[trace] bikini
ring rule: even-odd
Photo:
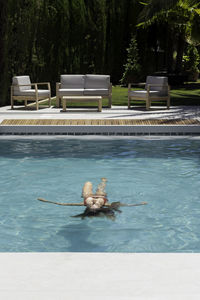
[[[102,198],[104,200],[104,204],[103,204],[104,206],[107,201],[108,203],[108,199],[105,197],[100,196],[102,195],[97,196],[99,195],[94,195],[92,196],[88,196],[88,197],[84,199],[84,205],[87,206],[86,200],[88,200],[86,199],[90,197],[95,198]]]

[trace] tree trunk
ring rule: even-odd
[[[7,79],[3,76],[6,74],[6,68],[8,57],[7,59],[6,52],[6,37],[7,17],[7,12],[8,2],[4,1],[5,0],[0,0],[0,8],[1,6],[0,15],[0,71],[1,69],[0,76],[0,106],[5,105],[6,103],[6,96],[8,87],[5,80]]]
[[[168,28],[167,32],[166,45],[166,60],[167,72],[170,74],[174,72],[174,60],[173,55],[175,50],[174,47],[175,43],[174,39],[175,39],[173,31],[172,31]]]
[[[177,45],[177,49],[176,64],[175,72],[176,74],[180,74],[182,71],[182,63],[184,51],[185,41],[184,36],[186,35],[182,32],[181,32],[178,37]]]

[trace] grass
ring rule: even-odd
[[[119,86],[113,86],[112,89],[112,105],[125,106],[127,106],[128,100],[127,96],[128,92],[128,88],[126,88]],[[82,103],[70,103],[66,106],[69,107],[95,107],[98,105],[95,103],[90,103],[85,102],[84,104]],[[106,107],[108,104],[108,99],[106,98],[102,100],[103,107]],[[52,101],[52,105],[55,106],[56,101],[54,98]],[[44,103],[45,105],[48,103]]]
[[[187,83],[180,87],[175,87],[171,89],[171,94],[170,92],[171,98],[171,104],[174,105],[200,105],[200,80],[196,81],[198,82]]]
[[[171,94],[171,105],[177,106],[182,105],[200,105],[200,80],[196,81],[198,82],[192,83],[187,83],[181,86],[177,87],[171,87],[170,96]],[[128,98],[127,100],[128,89],[124,87],[116,86],[114,87],[113,88],[113,92],[112,101],[113,105],[127,105]],[[153,102],[152,105],[166,105],[166,103],[160,101],[157,102]],[[142,101],[134,101],[134,105],[138,105],[137,104],[141,105]]]
[[[200,105],[200,79],[196,82],[190,82],[178,87],[172,87],[170,92],[171,98],[171,105],[173,106],[186,105]],[[128,88],[117,85],[118,86],[113,86],[112,91],[112,105],[123,106],[127,106],[128,102]],[[68,107],[96,107],[97,105],[98,104],[92,103],[70,103],[69,102]],[[166,102],[159,101],[157,102],[153,101],[152,106],[154,105],[165,106]],[[108,101],[107,99],[103,99],[103,106],[107,107]],[[134,101],[134,105],[143,105],[141,101]],[[55,106],[55,99],[52,100],[52,105]],[[48,103],[44,103],[45,106]]]

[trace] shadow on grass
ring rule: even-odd
[[[182,85],[176,86],[172,86],[171,89],[174,90],[184,89],[185,90],[194,90],[199,89],[200,91],[200,81],[196,82],[189,82]]]

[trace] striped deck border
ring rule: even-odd
[[[24,125],[28,126],[31,125],[40,126],[47,125],[51,125],[58,126],[56,125],[67,126],[77,126],[77,125],[81,126],[88,125],[103,126],[107,125],[112,126],[123,126],[146,125],[150,125],[148,126],[155,125],[200,125],[200,121],[196,119],[168,119],[170,120],[164,119],[145,119],[147,120],[141,119],[87,119],[35,119],[4,119],[1,123],[0,125],[8,125],[13,126],[13,125],[17,126]]]

